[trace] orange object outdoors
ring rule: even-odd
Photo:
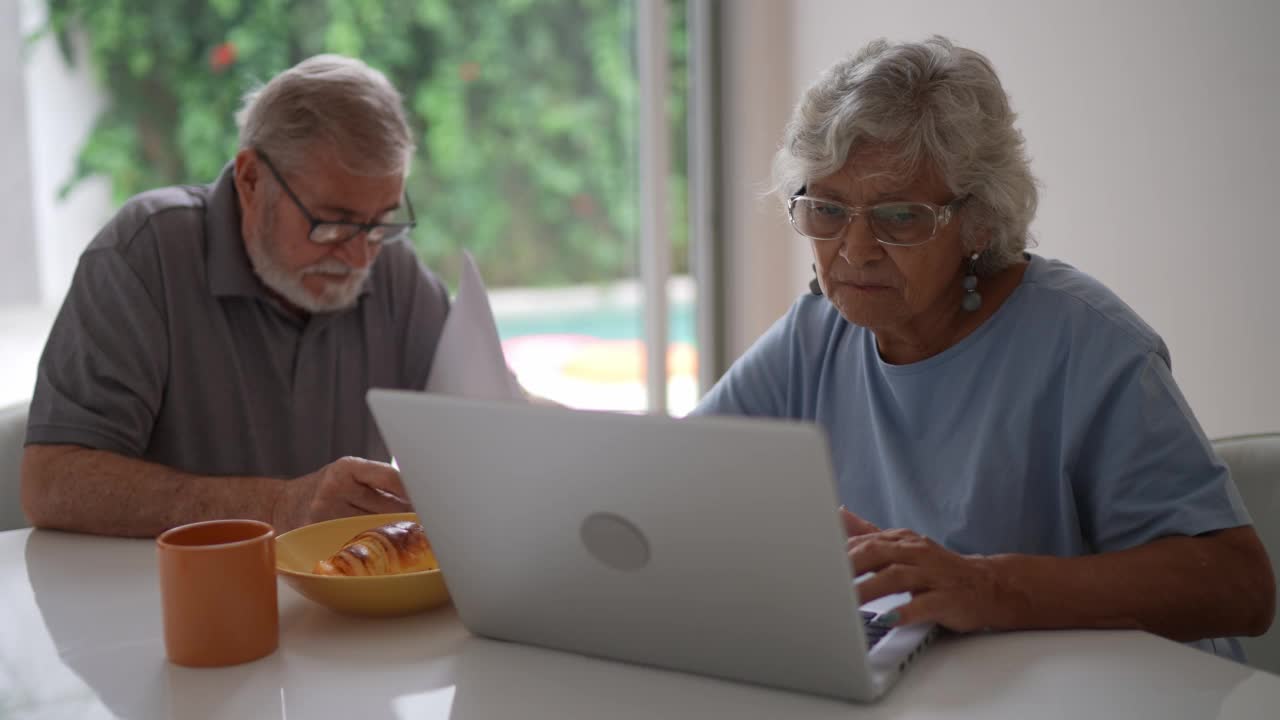
[[[193,667],[212,667],[239,664],[267,656],[277,648],[279,636],[274,531],[269,524],[253,520],[217,520],[180,526],[163,533],[157,540],[165,644],[168,657],[175,664]]]
[[[562,370],[565,375],[572,378],[599,383],[643,383],[647,374],[644,343],[638,340],[594,340],[585,344],[566,361]],[[680,377],[697,378],[697,352],[690,344],[677,342],[668,347],[667,357],[668,373],[673,378]]]

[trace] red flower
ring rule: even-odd
[[[460,79],[464,82],[471,82],[479,78],[481,74],[481,67],[479,63],[475,62],[465,62],[458,66],[458,72]]]
[[[579,193],[570,198],[570,206],[574,214],[582,219],[589,219],[595,216],[597,212],[597,206],[594,198],[590,195],[586,193]]]
[[[230,42],[224,42],[214,47],[209,56],[209,62],[210,66],[214,71],[219,72],[224,70],[235,62],[237,58],[237,51],[235,46]]]

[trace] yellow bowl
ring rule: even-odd
[[[311,572],[317,562],[330,557],[360,532],[379,526],[404,520],[419,521],[414,512],[350,517],[312,524],[282,534],[276,538],[276,559],[278,572],[293,589],[311,600],[340,613],[368,616],[391,616],[411,614],[442,606],[450,600],[441,571],[434,569],[393,575],[352,577],[319,575]]]

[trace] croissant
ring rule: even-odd
[[[411,521],[401,521],[361,532],[328,559],[317,562],[313,572],[321,575],[354,576],[387,575],[432,569],[436,567],[423,527],[419,523]]]

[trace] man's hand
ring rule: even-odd
[[[390,513],[411,511],[398,471],[389,464],[352,457],[344,457],[308,475],[284,482],[273,512],[273,523],[279,533],[304,525],[325,520],[364,514]]]
[[[894,625],[934,622],[954,631],[965,632],[996,626],[1001,595],[995,573],[985,557],[959,555],[910,530],[897,529],[864,533],[849,538],[848,545],[850,562],[858,574],[874,572],[874,576],[858,583],[859,600],[864,603],[895,593],[912,592],[913,600],[895,609]]]

